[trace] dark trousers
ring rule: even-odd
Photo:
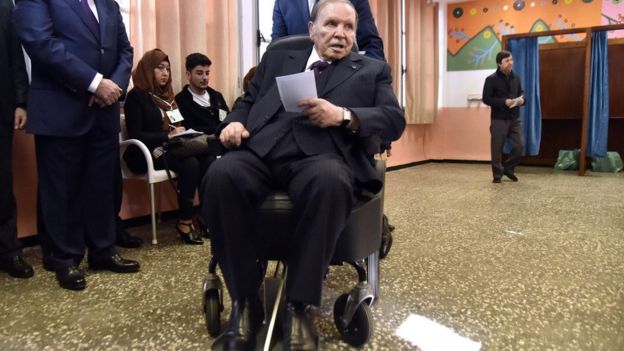
[[[288,277],[286,287],[286,297],[292,300],[316,305],[320,304],[323,277],[330,262],[338,236],[344,229],[354,203],[354,177],[352,171],[339,156],[331,154],[268,161],[261,159],[249,150],[238,150],[227,153],[213,163],[204,179],[201,190],[202,215],[212,234],[211,240],[214,255],[219,263],[232,299],[239,300],[257,292],[261,278],[256,262],[258,255],[253,244],[254,228],[253,222],[257,208],[270,192],[278,187],[286,190],[295,207],[296,227],[287,245]]]
[[[85,135],[76,137],[63,137],[36,135],[35,139],[39,185],[38,191],[39,199],[40,226],[46,262],[58,269],[72,265],[78,265],[84,256],[85,249],[89,248],[89,258],[97,258],[111,256],[116,252],[114,245],[115,239],[115,217],[113,201],[113,185],[119,151],[118,135],[95,127]]]
[[[490,128],[491,136],[491,160],[493,176],[494,179],[500,179],[504,173],[513,174],[517,165],[522,157],[522,151],[524,146],[523,141],[521,123],[519,118],[513,119],[492,119]],[[503,163],[501,161],[504,143],[507,139],[510,143],[511,149],[510,153]]]
[[[177,174],[177,186],[179,213],[179,218],[183,220],[188,220],[192,219],[194,214],[193,203],[195,192],[198,188],[201,181],[211,163],[214,161],[215,157],[211,155],[198,156],[179,159],[174,157],[168,157],[165,164],[164,156],[156,159],[154,165],[155,169],[165,169],[166,166]]]
[[[21,253],[21,246],[17,236],[16,216],[17,217],[15,198],[13,191],[12,162],[13,125],[4,120],[3,116],[0,116],[0,257],[10,257]]]

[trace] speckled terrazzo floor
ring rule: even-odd
[[[424,316],[454,330],[462,336],[481,343],[481,350],[624,350],[624,174],[590,174],[585,177],[544,168],[522,167],[518,169],[519,183],[492,184],[489,166],[481,164],[428,164],[387,173],[386,212],[396,229],[391,254],[381,262],[381,298],[374,307],[375,333],[365,350],[419,349],[394,334],[410,313]],[[36,276],[28,280],[16,280],[0,272],[0,350],[208,350],[212,341],[206,332],[201,307],[201,284],[206,274],[209,248],[183,245],[174,237],[172,223],[160,224],[160,245],[121,251],[125,256],[140,260],[144,269],[138,274],[93,273],[88,276],[88,288],[82,292],[71,292],[58,288],[53,274],[42,270],[39,249],[26,250],[26,259],[35,264]],[[322,333],[322,350],[349,349],[335,329],[331,312],[334,298],[350,288],[355,275],[348,266],[331,269],[317,325]],[[147,239],[149,235],[149,225],[129,230]]]

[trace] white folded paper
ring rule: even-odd
[[[281,100],[286,112],[301,112],[303,109],[297,106],[298,103],[303,100],[317,97],[316,84],[313,70],[303,72],[285,76],[276,77],[276,81]]]

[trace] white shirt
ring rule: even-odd
[[[306,64],[306,71],[310,70],[310,66],[315,62],[319,60],[325,61],[325,60],[321,59],[316,50],[316,47],[314,46],[309,58]],[[330,64],[332,64],[332,62],[330,61],[326,61],[326,62]]]
[[[203,107],[209,107],[211,106],[210,101],[210,97],[207,91],[203,92],[205,93],[201,95],[194,93],[188,86],[188,91],[192,94],[194,102]]]
[[[89,92],[94,93],[99,85],[103,77],[104,76],[100,73],[96,73],[96,75],[89,86],[88,89]],[[95,5],[94,0],[80,0],[80,2],[85,1],[87,1],[92,12],[98,22],[99,22],[99,18],[97,8]]]
[[[310,15],[312,12],[313,8],[317,1],[318,0],[308,0],[309,9]]]

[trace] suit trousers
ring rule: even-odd
[[[15,198],[13,192],[12,159],[13,125],[5,121],[5,119],[0,117],[0,257],[10,257],[21,253],[21,246],[17,236],[16,216],[17,217]]]
[[[114,246],[115,238],[115,222],[113,186],[119,152],[118,135],[98,128],[97,124],[87,134],[75,137],[65,137],[36,135],[35,140],[39,185],[38,191],[41,237],[46,263],[58,269],[72,265],[79,265],[88,247],[90,258],[102,258],[111,256],[117,252]]]
[[[493,176],[494,179],[500,179],[505,174],[513,174],[517,165],[522,157],[522,151],[524,147],[523,142],[521,122],[518,117],[513,119],[492,119],[490,128],[491,136],[491,160]],[[511,149],[510,153],[503,163],[501,161],[504,143],[507,139],[510,143]]]
[[[232,300],[239,300],[256,293],[262,279],[256,261],[260,255],[254,248],[254,218],[258,207],[270,192],[278,188],[285,189],[294,205],[297,218],[294,232],[286,244],[286,261],[289,270],[286,285],[286,297],[292,300],[315,305],[320,305],[323,278],[332,257],[337,239],[345,226],[354,203],[354,174],[339,155],[325,154],[273,160],[262,159],[249,150],[242,149],[228,152],[212,164],[201,186],[202,215],[210,230],[214,254],[221,268]]]

